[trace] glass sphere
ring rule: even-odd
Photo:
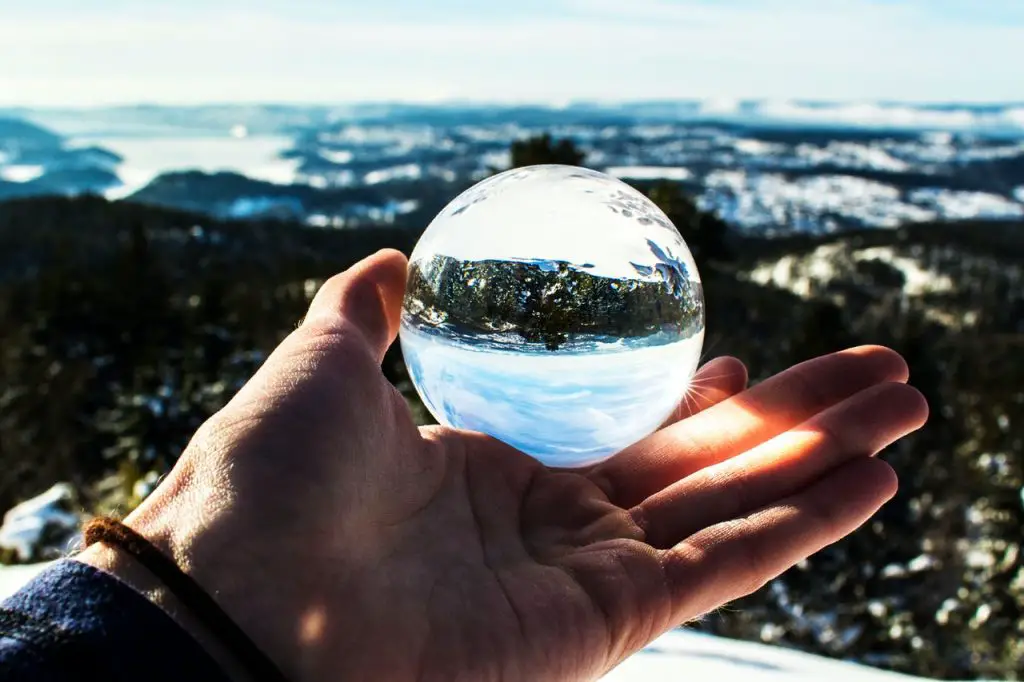
[[[603,461],[658,429],[684,398],[699,361],[705,330],[703,290],[693,258],[682,237],[663,212],[643,194],[611,176],[578,167],[543,165],[510,170],[486,179],[457,197],[429,225],[411,255],[399,338],[411,379],[429,411],[443,425],[486,433],[553,467],[580,468]]]

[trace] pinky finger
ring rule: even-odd
[[[853,532],[869,519],[896,493],[897,477],[887,462],[873,458],[861,458],[837,468],[799,493],[746,516],[717,524],[699,532],[672,548],[661,553],[666,579],[673,592],[675,623],[699,617],[731,601],[752,593],[800,561]]]

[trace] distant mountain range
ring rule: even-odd
[[[422,123],[445,126],[455,120],[471,125],[512,124],[548,126],[570,123],[587,125],[662,122],[706,122],[780,126],[915,131],[955,131],[1015,137],[1024,136],[1024,102],[975,104],[965,103],[837,102],[802,100],[695,100],[681,99],[610,103],[574,102],[559,106],[537,104],[499,105],[483,102],[454,102],[434,104],[412,104],[388,102],[329,105],[226,104],[190,106],[132,105],[91,108],[0,108],[0,116],[26,118],[68,133],[124,131],[130,128],[151,133],[159,129],[174,131],[185,128],[219,130],[242,123],[258,134],[277,133],[284,129],[314,127],[341,121],[348,122]]]
[[[56,194],[101,193],[120,184],[116,169],[124,160],[108,150],[92,146],[71,146],[61,136],[47,129],[20,119],[0,118],[0,199]]]
[[[1015,219],[1024,216],[1024,105],[921,105],[679,101],[602,105],[581,103],[563,107],[458,104],[431,106],[418,105],[139,107],[0,111],[0,199],[28,196],[94,194],[207,213],[220,218],[281,217],[323,227],[381,224],[422,226],[460,190],[507,163],[512,141],[543,132],[574,139],[587,153],[587,165],[640,184],[663,180],[683,183],[705,210],[714,211],[736,228],[758,233],[821,232],[947,219]]]

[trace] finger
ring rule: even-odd
[[[748,377],[746,367],[739,359],[727,356],[714,359],[703,366],[695,375],[691,381],[686,394],[673,413],[661,427],[663,428],[694,415],[739,393],[746,389]]]
[[[594,469],[590,475],[616,505],[631,507],[691,473],[744,452],[808,419],[817,413],[871,386],[885,382],[905,382],[908,377],[907,365],[901,356],[886,347],[864,346],[828,355],[799,364],[730,399],[711,407],[688,419],[661,430]]]
[[[888,383],[868,389],[823,412],[801,425],[737,457],[701,470],[647,499],[633,510],[633,516],[646,534],[647,541],[656,547],[668,547],[703,528],[740,516],[797,492],[833,469],[856,457],[873,456],[892,443],[923,426],[928,416],[927,402],[917,390],[903,384]]]
[[[337,331],[349,325],[357,329],[371,346],[380,362],[389,346],[393,343],[398,332],[407,274],[407,261],[403,253],[386,248],[363,260],[344,272],[329,279],[318,291],[311,304],[302,326]]]
[[[896,475],[888,464],[876,458],[858,458],[836,469],[801,492],[749,515],[718,524],[691,537],[669,550],[662,550],[662,562],[666,580],[675,598],[674,618],[676,623],[698,617],[728,602],[750,594],[800,561],[856,530],[896,493],[897,485]]]

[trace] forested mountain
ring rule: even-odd
[[[931,676],[1015,679],[1024,656],[1024,558],[1021,554],[1024,474],[1024,223],[920,224],[893,230],[863,230],[822,237],[762,240],[730,234],[672,190],[652,188],[696,249],[706,297],[707,355],[734,354],[746,360],[755,381],[812,356],[860,342],[885,343],[906,354],[914,383],[927,395],[933,413],[929,426],[885,454],[901,476],[901,492],[868,527],[774,582],[770,587],[696,625],[701,628],[738,637],[795,645],[813,651]],[[410,253],[417,232],[385,228],[324,230],[286,222],[220,222],[206,216],[91,198],[0,202],[0,510],[64,480],[76,486],[86,510],[101,511],[134,505],[135,483],[170,467],[195,428],[229,398],[300,318],[322,280],[386,245]],[[383,368],[425,422],[396,345]]]

